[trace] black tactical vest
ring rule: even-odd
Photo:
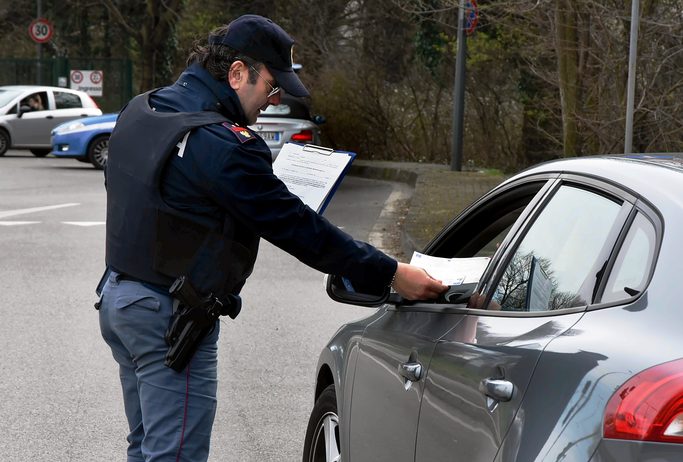
[[[163,170],[171,155],[177,152],[176,145],[189,130],[200,126],[228,121],[225,117],[215,112],[181,113],[153,111],[149,106],[149,92],[133,98],[120,115],[109,141],[109,152],[106,170],[107,198],[106,243],[106,263],[113,270],[156,285],[170,286],[177,276],[187,275],[195,287],[205,295],[212,293],[233,307],[232,318],[239,312],[239,300],[236,296],[253,268],[258,246],[258,236],[235,242],[235,221],[226,216],[221,219],[184,213],[166,205],[161,196],[160,185]]]

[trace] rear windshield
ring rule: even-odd
[[[279,105],[271,105],[267,107],[265,111],[261,112],[260,116],[271,117],[278,117],[299,119],[310,120],[311,118],[309,109],[306,103],[290,96],[283,96]]]

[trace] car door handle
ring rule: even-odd
[[[48,115],[47,117],[46,115],[46,119],[52,119],[55,117],[51,115]]]
[[[514,390],[514,385],[510,382],[506,380],[500,379],[487,378],[480,381],[479,390],[489,398],[495,401],[510,401],[512,398]]]
[[[399,364],[398,370],[400,375],[408,381],[415,382],[419,380],[422,376],[422,365],[418,362],[407,362]]]

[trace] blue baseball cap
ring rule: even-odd
[[[239,17],[228,24],[227,32],[223,35],[209,35],[209,44],[222,44],[230,47],[264,64],[275,78],[278,86],[282,87],[288,94],[298,97],[310,96],[308,91],[300,80],[293,68],[293,60],[292,53],[294,41],[284,30],[270,19],[258,15],[248,14]]]

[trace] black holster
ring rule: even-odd
[[[168,329],[165,336],[166,343],[170,346],[165,358],[165,365],[179,372],[185,369],[203,339],[213,330],[220,315],[228,311],[221,301],[212,294],[202,297],[198,295],[188,278],[181,276],[175,280],[169,291],[176,301],[174,305],[174,312]]]

